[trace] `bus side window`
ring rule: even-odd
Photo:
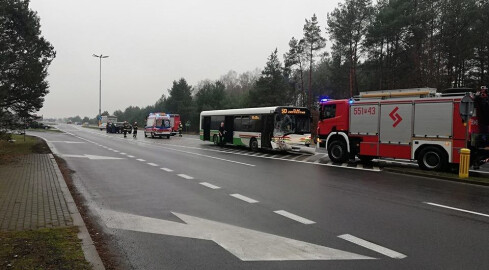
[[[321,114],[321,119],[325,119],[334,118],[336,115],[336,104],[332,104],[330,105],[325,105],[322,107]]]
[[[242,123],[241,116],[235,116],[234,121],[234,131],[242,131]]]
[[[242,130],[245,131],[253,131],[251,130],[251,126],[250,117],[249,116],[243,116],[242,119]]]

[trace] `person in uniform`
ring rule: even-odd
[[[123,130],[124,138],[128,137],[127,136],[127,133],[130,127],[129,126],[128,122],[126,121],[124,121],[123,126]]]
[[[182,123],[180,121],[178,129],[179,133],[179,137],[182,137],[182,133],[183,127]]]
[[[137,133],[138,127],[137,122],[134,122],[133,127],[133,138],[136,138],[137,137]]]

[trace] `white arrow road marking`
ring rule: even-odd
[[[376,259],[374,258],[327,247],[292,239],[262,232],[196,217],[177,213],[172,213],[187,224],[153,218],[118,212],[110,210],[98,210],[100,216],[109,228],[175,236],[192,238],[213,241],[243,261],[272,261],[295,260],[355,260]]]
[[[83,155],[74,155],[64,154],[61,156],[66,157],[84,158],[87,158],[91,160],[118,160],[123,159],[125,158],[113,157],[104,156],[90,155],[87,154]]]
[[[387,248],[381,246],[367,241],[349,234],[345,234],[343,235],[339,235],[338,237],[345,240],[356,244],[374,251],[392,258],[399,259],[403,259],[407,257],[407,256],[403,254]]]

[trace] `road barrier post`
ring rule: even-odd
[[[468,178],[469,174],[470,160],[470,150],[466,148],[462,148],[460,151],[460,159],[459,174],[459,178],[464,179],[464,178]]]

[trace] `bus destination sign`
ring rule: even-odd
[[[282,114],[300,114],[300,115],[304,114],[304,115],[306,114],[306,110],[295,108],[289,108],[291,109],[286,108],[282,108],[281,111]]]

